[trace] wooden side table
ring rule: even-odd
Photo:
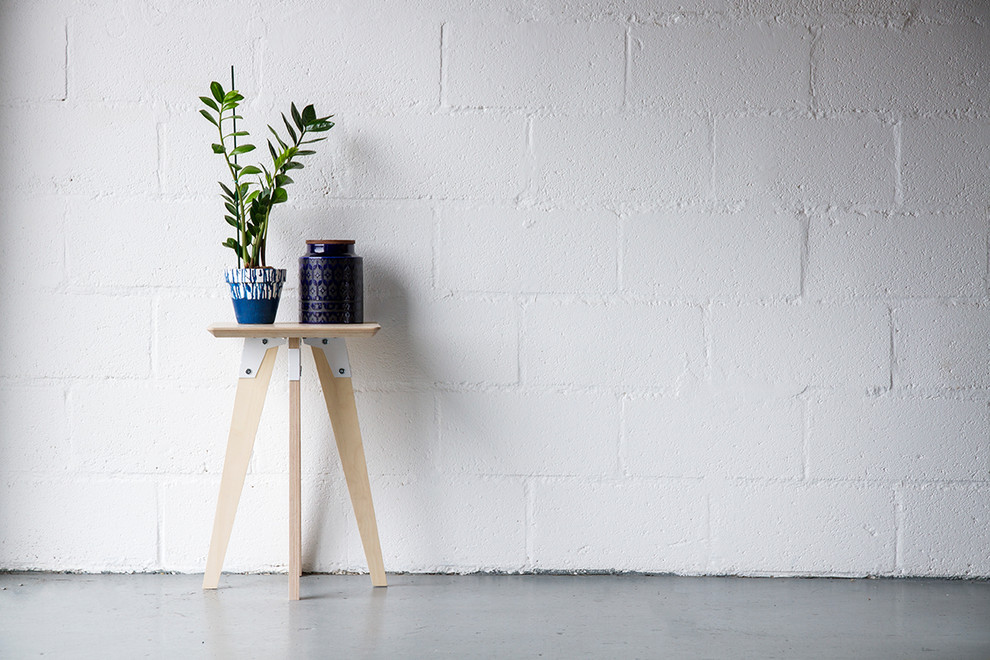
[[[282,344],[288,344],[289,415],[289,600],[298,600],[301,570],[301,449],[300,390],[301,366],[300,343],[310,344],[355,514],[373,585],[383,587],[387,585],[363,446],[359,426],[345,339],[349,337],[372,336],[381,328],[377,323],[317,325],[313,324],[278,323],[266,325],[214,324],[207,330],[218,338],[242,338],[244,343],[233,412],[212,534],[203,583],[203,589],[216,589],[253,447],[278,348]]]

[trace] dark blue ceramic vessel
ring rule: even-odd
[[[275,322],[282,287],[286,279],[286,270],[270,268],[225,269],[225,279],[230,289],[237,322],[241,324],[270,324]]]
[[[300,322],[314,324],[345,323],[362,323],[364,318],[363,311],[363,259],[355,254],[353,240],[309,240],[307,244],[307,254],[299,259],[300,273]]]

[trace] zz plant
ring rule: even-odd
[[[211,144],[214,153],[223,156],[232,180],[231,187],[219,181],[227,213],[223,219],[236,230],[236,237],[229,238],[222,244],[236,252],[238,268],[266,268],[265,254],[270,215],[274,206],[288,200],[286,186],[294,182],[287,172],[305,167],[297,158],[313,155],[315,151],[302,147],[326,139],[321,137],[306,139],[308,135],[328,131],[335,125],[328,117],[317,117],[313,104],[308,105],[300,112],[293,102],[290,107],[291,124],[285,113],[281,114],[288,139],[284,140],[272,126],[268,126],[278,146],[267,140],[272,161],[269,167],[263,164],[242,166],[237,163],[237,156],[252,152],[257,148],[249,143],[237,145],[237,137],[249,137],[248,131],[238,131],[236,125],[237,119],[243,119],[236,111],[244,97],[236,90],[225,91],[220,83],[213,81],[210,86],[211,96],[198,97],[208,107],[199,111],[219,131],[219,142]]]

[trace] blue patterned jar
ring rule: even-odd
[[[363,323],[363,259],[355,254],[353,240],[308,240],[307,245],[307,254],[299,259],[300,271],[300,322],[312,324],[351,323]]]

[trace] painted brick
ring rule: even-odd
[[[184,293],[161,294],[156,307],[154,353],[157,380],[179,382],[187,386],[207,383],[226,387],[234,384],[240,360],[242,342],[230,339],[216,339],[205,330],[212,322],[234,322],[233,307],[228,293],[221,290],[222,285],[218,280],[216,296],[208,298]],[[220,279],[219,268],[215,276]]]
[[[821,107],[851,111],[893,109],[924,112],[982,110],[990,110],[990,81],[985,74],[985,54],[990,48],[990,32],[985,25],[971,24],[945,26],[919,24],[906,30],[889,27],[857,26],[824,26],[815,51],[815,91]]]
[[[216,80],[229,90],[231,64],[236,65],[236,85],[251,99],[251,89],[258,89],[253,64],[253,45],[265,28],[259,20],[232,20],[229,7],[180,4],[151,7],[127,3],[108,13],[97,5],[84,8],[69,22],[71,53],[69,64],[69,95],[72,100],[146,102],[161,98],[169,102],[199,106],[198,96],[210,96],[210,82]],[[224,26],[223,29],[211,29],[207,26]],[[215,61],[222,52],[222,62]]]
[[[903,29],[917,27],[917,22],[979,21],[990,16],[990,8],[978,0],[963,2],[951,0],[743,0],[741,4],[744,11],[760,16],[782,16],[792,20],[796,18],[817,21],[824,19],[838,24],[849,23],[850,19],[862,21],[870,19],[899,26]]]
[[[446,100],[452,106],[499,108],[523,108],[592,109],[596,112],[606,109],[616,109],[622,104],[624,65],[624,30],[620,24],[598,23],[549,24],[545,23],[475,20],[450,22],[444,26],[445,48]]]
[[[438,444],[433,392],[374,392],[358,391],[355,396],[369,474],[374,482],[381,476],[407,476],[432,471]],[[341,466],[329,419],[311,358],[303,357],[302,426],[302,469],[304,473],[327,474],[342,478]],[[281,392],[286,386],[273,383],[255,447],[252,469],[255,473],[286,474],[288,470],[287,446],[284,441],[287,431],[287,399]],[[285,373],[284,367],[277,375]]]
[[[672,388],[685,379],[700,375],[703,364],[703,341],[701,309],[681,306],[674,307],[621,303],[603,305],[538,300],[525,309],[525,322],[521,354],[524,382],[528,384],[581,386]]]
[[[717,379],[734,384],[784,393],[795,394],[809,386],[845,389],[862,389],[889,385],[890,375],[890,333],[887,309],[877,304],[838,305],[782,304],[768,306],[752,305],[718,306],[713,309],[711,327],[712,363]]]
[[[307,100],[331,113],[343,108],[435,106],[439,101],[440,79],[440,20],[432,20],[413,6],[388,4],[375,7],[368,3],[309,3],[286,11],[273,12],[263,18],[267,32],[262,68],[266,99],[274,98],[278,106],[294,101],[298,104]]]
[[[286,570],[288,558],[288,511],[285,476],[247,475],[223,566],[224,572],[238,572],[268,570]],[[219,477],[189,476],[167,480],[162,487],[162,570],[202,572],[205,567],[219,487]],[[340,571],[344,563],[349,512],[345,485],[326,478],[306,476],[302,484],[303,571]]]
[[[525,118],[470,113],[466,114],[421,116],[417,115],[393,116],[341,115],[334,130],[338,151],[333,167],[343,196],[365,198],[454,198],[512,199],[522,191],[524,184],[524,165],[526,150]]]
[[[990,124],[982,122],[938,119],[905,120],[903,128],[903,191],[905,205],[927,208],[964,205],[983,206],[990,202],[990,194],[985,184],[990,171]]]
[[[894,160],[895,150],[893,129],[872,117],[831,119],[764,117],[726,117],[715,120],[714,190],[717,196],[726,199],[775,198],[825,204],[857,203],[882,205],[893,203],[895,174]]]
[[[613,475],[617,469],[619,405],[615,396],[583,393],[493,392],[445,392],[440,394],[441,440],[438,462],[443,471],[496,475]]]
[[[809,408],[808,470],[811,478],[905,480],[990,479],[990,449],[985,442],[990,428],[986,401],[884,397],[837,396],[810,401]]]
[[[297,259],[305,253],[305,241],[312,239],[352,239],[356,241],[355,252],[364,259],[364,289],[366,299],[424,294],[431,290],[432,280],[434,212],[429,206],[387,203],[366,205],[329,205],[324,201],[314,205],[307,201],[294,204],[284,210],[283,221],[270,226],[268,254],[280,255],[279,262],[289,270],[290,285],[298,282]]]
[[[533,485],[532,560],[534,568],[574,569],[641,570],[654,572],[695,573],[703,571],[707,547],[707,508],[705,492],[698,482],[673,480],[654,482],[591,482],[573,479],[538,482]]]
[[[616,253],[619,220],[607,211],[572,211],[482,207],[445,210],[440,216],[437,234],[437,283],[440,288],[461,291],[520,293],[526,292],[571,293],[610,293],[615,291],[617,282]]]
[[[6,477],[0,483],[0,566],[11,570],[130,571],[155,569],[157,548],[156,495],[154,483],[137,480],[77,479],[69,481],[62,477],[51,479]]]
[[[812,217],[810,224],[807,290],[812,297],[825,298],[836,296],[902,297],[983,297],[986,262],[987,223],[983,213],[896,215],[837,213]]]
[[[0,389],[0,464],[6,472],[63,472],[68,468],[70,452],[68,424],[66,420],[65,391],[61,384],[20,386],[4,385]]]
[[[636,26],[631,31],[631,56],[628,99],[635,106],[658,107],[671,110],[693,109],[726,112],[753,109],[807,109],[810,103],[810,89],[808,75],[812,36],[808,29],[800,26],[747,21],[729,27],[713,23],[676,23],[660,26]],[[713,45],[717,43],[718,57],[713,57]]]
[[[922,0],[744,0],[742,4],[745,11],[758,15],[766,15],[796,17],[816,19],[829,18],[841,20],[847,17],[861,17],[898,18],[905,19],[910,14],[916,14],[921,8],[931,4],[937,4],[938,0],[934,3]]]
[[[629,216],[625,221],[623,236],[623,287],[633,293],[662,297],[723,298],[762,298],[799,295],[800,291],[801,265],[801,225],[793,213],[748,207],[741,211],[730,213],[714,213],[701,209],[671,210]]]
[[[661,117],[625,115],[588,118],[539,117],[534,120],[533,137],[535,160],[535,192],[539,197],[571,203],[577,201],[645,201],[693,199],[708,194],[711,168],[710,126],[707,119],[677,115]]]
[[[110,188],[114,193],[125,194],[137,192],[146,193],[157,189],[157,136],[153,113],[146,107],[117,107],[111,112],[101,107],[21,106],[4,109],[0,114],[0,190],[27,192],[59,192],[90,197],[108,188],[106,172],[127,173],[114,179]],[[72,127],[72,130],[25,130],[30,126]]]
[[[945,388],[990,387],[990,311],[983,306],[928,303],[902,306],[895,311],[895,338],[896,378],[907,386]]]
[[[230,176],[222,156],[213,153],[210,145],[218,141],[218,130],[199,114],[199,107],[191,105],[173,108],[161,116],[157,127],[160,149],[158,174],[162,193],[171,196],[191,197],[206,200],[204,207],[216,208],[220,215],[216,218],[222,223],[223,208],[220,199],[220,189],[216,182],[222,181],[229,186]],[[267,159],[267,151],[262,144],[257,146],[261,149],[239,159],[239,164],[244,165],[261,162],[263,157]],[[248,120],[266,117],[252,102],[241,109]],[[244,121],[239,121],[237,130],[248,130],[256,143],[262,135],[252,126],[244,126]],[[304,186],[309,177],[298,177]]]
[[[679,18],[684,14],[723,12],[732,9],[731,0],[610,0],[598,2],[534,2],[530,0],[504,0],[490,5],[471,6],[470,14],[486,17],[490,14],[500,17],[506,15],[524,21],[590,21],[623,20],[633,16],[646,21],[661,20],[671,20],[672,14]],[[440,4],[447,11],[454,10],[453,6],[441,0]]]
[[[28,100],[33,101],[60,100],[65,98],[66,78],[65,70],[66,58],[66,20],[62,8],[56,3],[12,3],[4,3],[0,9],[0,43],[2,47],[0,58],[0,100]]]
[[[73,385],[69,396],[68,417],[72,435],[73,464],[81,471],[131,474],[154,473],[193,473],[219,470],[225,449],[233,393],[219,389],[190,388],[172,384],[160,385],[122,381],[98,381]],[[120,411],[141,411],[140,414],[122,415]]]
[[[712,475],[755,478],[801,477],[802,471],[803,425],[800,402],[795,399],[777,399],[765,400],[733,393],[698,391],[677,396],[652,399],[633,399],[624,402],[624,418],[623,463],[628,474],[637,476],[682,477],[699,478]]]
[[[0,277],[4,283],[4,288],[27,285],[45,289],[57,287],[64,282],[65,222],[66,202],[63,198],[39,195],[23,196],[10,193],[0,195]]]
[[[960,576],[975,577],[990,574],[990,555],[986,552],[990,542],[990,489],[961,486],[924,486],[904,489],[901,494],[903,510],[902,548],[899,573],[916,576]]]
[[[443,383],[508,385],[518,382],[518,309],[513,302],[506,300],[418,299],[412,297],[366,300],[366,319],[380,322],[384,328],[373,337],[348,341],[354,381],[358,388],[379,385],[392,388],[409,383]]]
[[[712,538],[710,571],[717,573],[761,575],[813,574],[820,575],[875,575],[891,573],[894,567],[895,544],[894,497],[890,489],[865,487],[855,484],[809,485],[797,483],[744,483],[724,485],[712,494],[711,513]]]
[[[104,198],[69,207],[66,236],[66,260],[70,284],[88,289],[111,289],[123,287],[191,287],[214,288],[222,279],[222,268],[236,266],[233,252],[221,246],[222,242],[237,233],[222,220],[224,212],[219,196],[210,203],[183,201],[150,201],[145,198]],[[119,228],[129,225],[134,227],[125,232]]]
[[[386,478],[375,480],[372,486],[385,566],[390,571],[433,572],[471,572],[491,569],[518,571],[525,565],[526,550],[525,497],[522,482],[516,479],[440,478],[425,474],[406,479]],[[348,570],[367,571],[367,565],[353,518],[348,527]]]
[[[4,314],[0,316],[0,348],[5,356],[0,368],[1,376],[44,377],[86,377],[138,378],[148,376],[150,371],[151,309],[149,299],[136,296],[120,297],[37,293],[22,289],[16,296],[7,296],[4,301]]]

